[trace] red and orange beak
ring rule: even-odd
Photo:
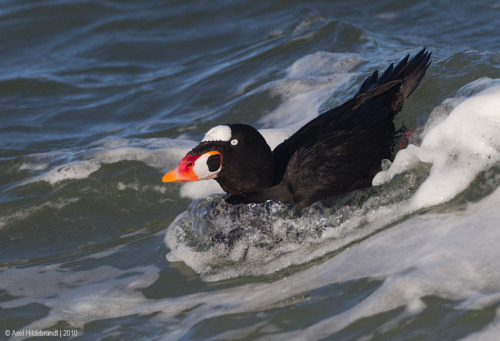
[[[199,180],[198,176],[193,169],[196,161],[201,155],[186,155],[180,162],[177,168],[165,174],[162,179],[162,182],[172,182],[176,183],[185,182],[195,181]]]
[[[221,156],[221,153],[217,151],[211,151],[201,155],[186,155],[180,162],[177,168],[165,174],[162,179],[162,182],[166,182],[181,183],[215,178],[220,171],[220,166],[218,171],[210,172],[206,163],[209,157],[217,154]],[[223,164],[221,160],[219,164]]]

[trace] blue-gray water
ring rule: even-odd
[[[206,340],[210,339],[451,340],[495,340],[500,334],[500,211],[500,140],[500,2],[495,1],[225,1],[110,1],[4,0],[0,9],[0,339],[24,339],[41,330],[78,339],[127,339]],[[209,182],[189,185],[163,184],[160,179],[214,125],[241,121],[266,130],[269,139],[279,140],[321,111],[348,99],[371,70],[382,68],[425,47],[433,52],[433,62],[418,90],[414,93],[395,122],[412,128],[425,127],[420,138],[377,180],[380,185],[302,210],[277,203],[231,207],[210,194],[219,190]],[[237,227],[247,232],[231,247],[209,238],[215,230],[226,232]]]

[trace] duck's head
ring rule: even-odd
[[[264,138],[257,130],[250,126],[242,124],[229,124],[215,127],[209,130],[199,145],[192,149],[180,162],[177,168],[164,175],[162,182],[186,182],[211,179],[215,179],[228,194],[236,194],[261,190],[271,186],[274,174],[274,164],[271,150]]]

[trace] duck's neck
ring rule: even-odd
[[[238,167],[234,167],[231,171],[220,175],[216,180],[227,194],[238,194],[259,191],[273,186],[274,167],[272,159],[272,155],[271,153],[264,159],[260,158],[256,158],[255,163],[253,166],[238,165]]]

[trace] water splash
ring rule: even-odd
[[[180,215],[171,225],[167,231],[165,241],[170,250],[166,257],[170,262],[183,261],[209,281],[241,276],[264,275],[279,271],[293,265],[303,264],[321,257],[325,254],[342,250],[352,243],[373,234],[380,229],[410,213],[404,206],[418,187],[423,177],[414,172],[407,172],[386,185],[356,191],[343,196],[320,201],[306,208],[302,209],[295,205],[269,201],[263,204],[233,205],[227,204],[220,195],[194,201],[186,212]],[[419,172],[425,172],[427,168],[423,167]]]
[[[193,202],[187,211],[179,216],[167,230],[165,241],[170,250],[166,257],[170,262],[183,261],[208,281],[241,276],[266,275],[294,265],[303,264],[320,258],[326,254],[343,250],[353,243],[369,236],[383,228],[420,210],[449,201],[465,191],[481,172],[489,170],[499,162],[498,139],[500,112],[498,80],[482,79],[468,85],[459,91],[456,98],[445,102],[434,111],[421,137],[415,137],[416,142],[422,137],[421,147],[411,145],[406,149],[400,151],[392,164],[386,163],[373,182],[377,186],[318,202],[307,208],[301,209],[294,205],[273,202],[235,206],[226,204],[221,196],[214,196]]]

